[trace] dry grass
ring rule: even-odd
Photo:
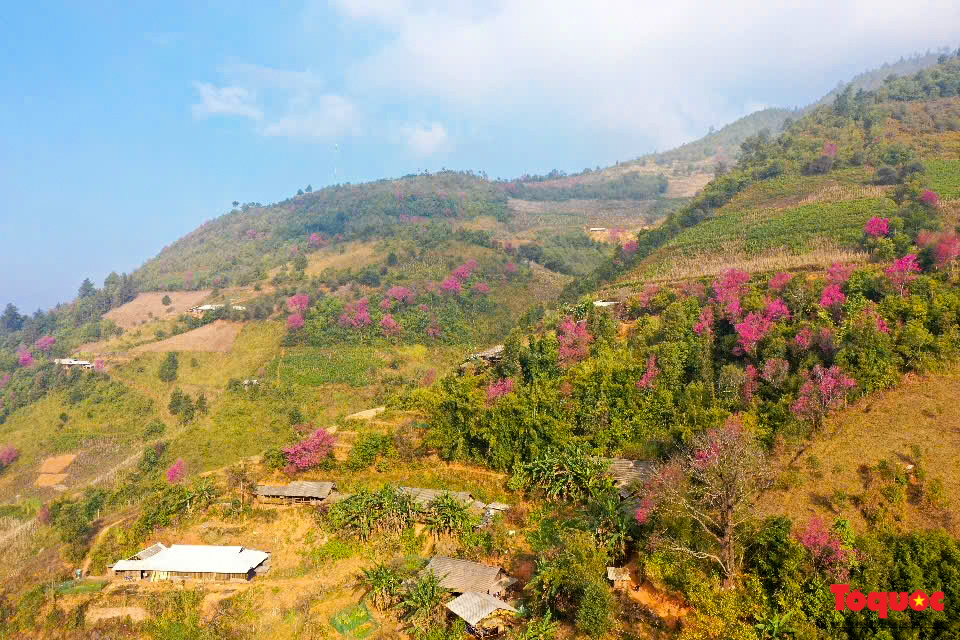
[[[61,473],[73,462],[76,457],[76,454],[66,454],[47,458],[41,463],[39,473],[56,474]]]
[[[372,242],[351,242],[344,245],[342,254],[339,248],[326,248],[308,255],[308,265],[305,271],[306,276],[318,276],[327,268],[337,269],[354,268],[365,266],[375,261],[376,243]],[[273,270],[271,275],[277,271]]]
[[[112,321],[125,330],[131,329],[154,318],[161,318],[168,315],[175,315],[186,311],[190,308],[199,304],[210,295],[210,291],[187,291],[183,292],[145,292],[138,295],[134,300],[106,313],[104,317]],[[172,311],[167,312],[167,307],[162,304],[162,299],[166,296],[170,297]]]
[[[690,175],[677,177],[670,176],[667,191],[665,195],[669,198],[693,197],[709,183],[714,177],[712,172],[703,171],[705,172],[695,173]]]
[[[99,621],[119,618],[122,619],[128,617],[135,622],[142,622],[148,618],[148,614],[144,608],[135,606],[127,607],[92,607],[87,610],[85,616],[85,622],[89,625],[94,625]]]
[[[42,473],[38,475],[35,483],[37,487],[53,487],[62,483],[69,475],[64,473],[56,474]]]
[[[160,352],[183,351],[218,352],[230,352],[244,324],[219,320],[191,331],[157,342],[142,345],[132,350],[136,352]]]
[[[955,509],[960,499],[960,416],[949,410],[960,391],[960,368],[948,372],[925,377],[909,376],[895,389],[868,397],[830,419],[801,453],[784,455],[777,463],[781,472],[799,474],[802,484],[783,490],[770,491],[762,505],[763,514],[785,514],[800,522],[815,514],[831,519],[840,514],[832,507],[831,499],[838,491],[853,496],[864,491],[859,469],[863,465],[873,465],[882,459],[901,464],[916,464],[912,449],[917,446],[922,451],[919,462],[928,474],[927,482],[940,479],[951,507]],[[919,506],[908,504],[900,526],[906,529],[920,529],[940,524],[934,514]],[[839,510],[861,531],[867,524],[858,509],[851,505]]]

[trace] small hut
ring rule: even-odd
[[[421,507],[426,507],[438,498],[444,495],[448,495],[456,499],[469,507],[480,510],[484,509],[487,505],[475,499],[469,492],[459,491],[452,491],[440,489],[429,489],[400,486],[399,491],[408,495]]]
[[[318,505],[329,499],[331,494],[335,492],[336,487],[333,482],[317,482],[297,481],[286,485],[258,485],[254,492],[258,501],[276,504],[305,504]]]
[[[502,568],[444,556],[434,556],[423,570],[420,575],[432,573],[440,579],[441,586],[454,593],[471,593],[484,594],[500,597],[516,580],[508,576]]]
[[[483,366],[492,366],[500,362],[503,358],[505,350],[505,346],[500,344],[480,352],[474,353],[468,356],[460,366],[460,372],[462,373],[473,364]]]
[[[618,458],[599,458],[602,461],[608,464],[608,474],[612,477],[615,486],[618,490],[622,498],[628,498],[631,493],[630,488],[635,482],[644,478],[653,470],[654,463],[650,461],[633,460]]]
[[[499,598],[485,593],[466,592],[445,605],[447,609],[465,621],[470,632],[481,638],[500,634],[506,630],[509,618],[516,614],[517,610]]]
[[[628,590],[631,580],[630,570],[626,567],[607,567],[607,579],[612,583],[614,590]]]

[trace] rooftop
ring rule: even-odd
[[[442,556],[434,556],[421,573],[433,572],[440,580],[441,585],[445,588],[456,593],[465,593],[469,592],[486,593],[502,585],[501,575],[503,571],[501,567],[485,565],[469,561]]]
[[[469,506],[475,506],[484,507],[483,503],[475,500],[470,492],[458,491],[452,491],[440,489],[429,489],[401,486],[398,490],[411,496],[415,502],[425,507],[441,496],[447,494],[453,497]]]
[[[315,498],[326,499],[335,488],[334,482],[318,482],[296,481],[284,486],[270,485],[259,485],[256,487],[255,494],[260,496],[281,497],[292,497]]]
[[[445,605],[452,612],[466,621],[469,625],[474,626],[497,611],[504,610],[516,613],[517,610],[505,602],[494,596],[484,593],[466,592]]]
[[[239,546],[181,545],[174,545],[160,549],[143,558],[143,555],[152,549],[162,545],[152,545],[129,559],[119,561],[112,566],[115,571],[134,571],[138,570],[172,572],[203,573],[245,573],[261,564],[271,555],[267,552],[249,549]]]

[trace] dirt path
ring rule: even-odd
[[[97,545],[105,536],[108,531],[115,526],[129,519],[132,516],[127,516],[107,525],[100,530],[92,542],[89,550],[82,564],[81,568],[83,577],[87,577],[88,570],[91,563],[92,562],[93,552]]]

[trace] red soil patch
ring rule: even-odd
[[[199,304],[210,295],[210,291],[200,291],[172,292],[147,292],[139,294],[135,299],[105,314],[106,318],[111,320],[124,329],[130,329],[153,318],[162,318],[175,315],[186,311],[190,308]],[[167,312],[167,307],[161,303],[165,295],[170,297],[172,311]]]
[[[74,454],[66,454],[58,456],[46,458],[41,464],[39,471],[40,473],[49,474],[58,474],[63,472],[74,460],[77,456]]]
[[[219,320],[212,323],[191,331],[158,342],[142,345],[132,351],[137,352],[199,351],[204,352],[229,352],[233,345],[244,324]]]

